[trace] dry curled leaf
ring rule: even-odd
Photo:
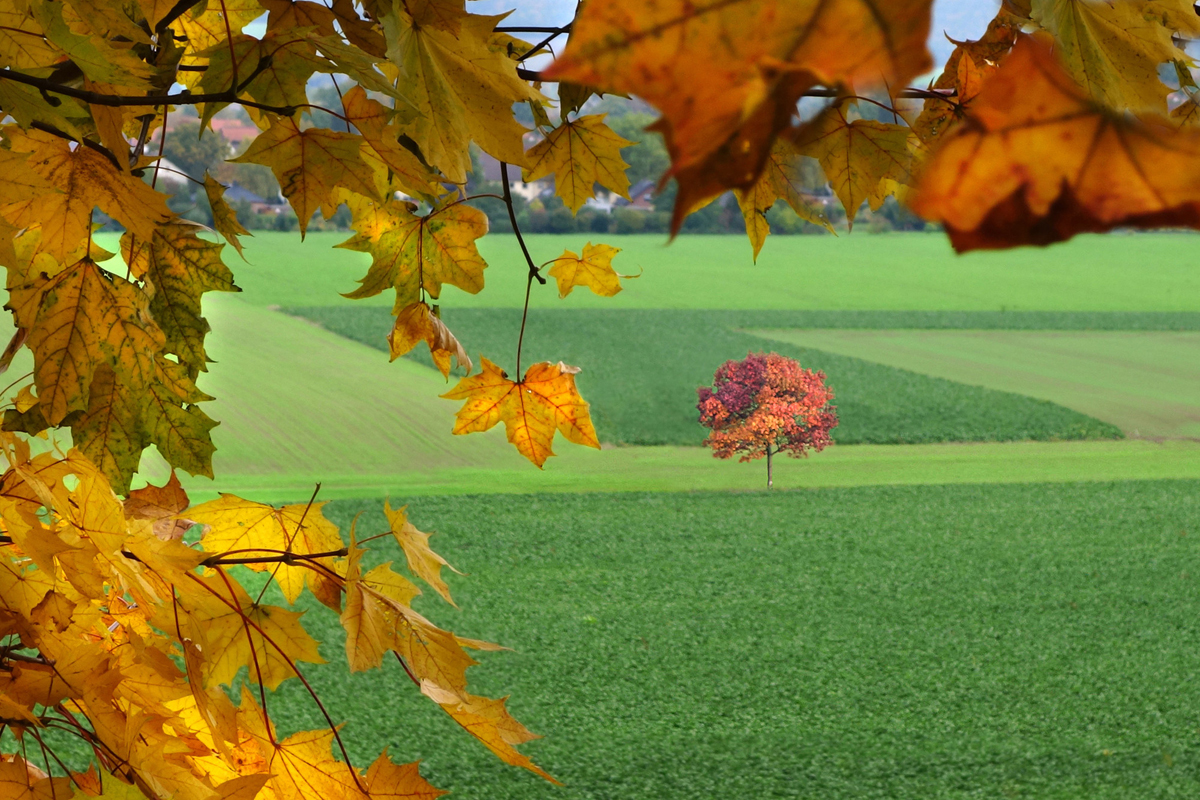
[[[390,502],[385,500],[384,511],[389,523],[389,530],[405,554],[410,571],[430,585],[448,602],[454,605],[449,589],[441,575],[442,566],[456,573],[461,574],[443,558],[431,549],[428,543],[430,535],[419,530],[407,520],[406,507],[393,510],[390,506]]]
[[[432,359],[443,376],[448,378],[452,359],[469,375],[473,365],[459,341],[441,320],[437,313],[436,306],[432,309],[422,301],[404,307],[397,315],[393,330],[387,335],[391,361],[409,352],[421,341],[425,341],[429,348]]]

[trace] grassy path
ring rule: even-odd
[[[1186,332],[831,330],[769,330],[753,332],[763,337],[948,379],[1048,400],[1119,426],[1128,436],[1200,438],[1200,333]]]

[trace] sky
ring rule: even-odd
[[[945,33],[957,40],[980,37],[999,7],[999,0],[934,0],[934,22],[930,39],[930,49],[939,65],[948,57],[954,46],[945,39]],[[576,4],[574,0],[475,0],[469,9],[474,13],[497,14],[516,9],[504,24],[543,26],[559,25],[570,19]]]

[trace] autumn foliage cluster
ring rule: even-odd
[[[444,286],[480,293],[488,266],[476,246],[488,223],[465,190],[473,145],[501,162],[502,190],[530,293],[553,277],[561,296],[580,286],[605,297],[621,291],[615,248],[599,243],[559,255],[530,253],[513,210],[510,181],[554,175],[555,192],[575,212],[600,188],[627,197],[623,140],[588,108],[603,93],[635,94],[655,106],[678,190],[672,225],[729,190],[737,197],[755,256],[768,237],[767,211],[780,201],[813,224],[829,225],[803,181],[805,159],[815,159],[852,222],[860,207],[895,198],[944,228],[958,249],[1041,244],[1118,226],[1200,226],[1200,95],[1185,41],[1200,35],[1200,21],[1190,1],[1006,0],[980,40],[959,43],[940,74],[926,82],[932,0],[590,0],[552,31],[507,27],[505,17],[470,13],[464,0],[0,0],[0,257],[16,334],[0,357],[1,371],[25,348],[34,366],[5,389],[0,486],[0,739],[11,752],[0,761],[0,797],[42,798],[71,792],[184,800],[435,797],[413,764],[350,764],[333,709],[325,729],[280,737],[269,720],[270,691],[320,658],[292,603],[308,591],[343,622],[349,669],[374,669],[390,658],[415,687],[505,761],[541,772],[515,748],[532,736],[495,701],[468,692],[469,650],[491,646],[439,629],[411,608],[417,585],[389,565],[366,565],[362,544],[376,534],[396,537],[413,576],[450,599],[425,535],[388,507],[388,532],[336,531],[315,502],[277,508],[229,496],[192,508],[177,483],[133,490],[144,450],[153,447],[173,468],[212,477],[211,397],[200,388],[207,371],[205,294],[239,291],[230,262],[247,233],[214,177],[195,174],[212,208],[215,232],[178,218],[157,188],[169,116],[194,107],[203,131],[225,107],[238,107],[260,131],[237,160],[270,168],[305,230],[314,215],[350,209],[354,233],[341,247],[364,253],[371,264],[348,298],[394,295],[393,359],[424,342],[446,378],[456,365],[465,375],[445,396],[462,404],[453,433],[468,434],[503,424],[510,443],[540,468],[557,438],[599,447],[574,366],[551,361],[522,366],[523,318],[515,352],[481,359],[479,373],[439,313]],[[715,428],[745,411],[770,452],[803,417],[807,447],[818,447],[832,422],[814,379],[797,376],[805,395],[763,397],[746,404],[733,369],[709,400]],[[43,733],[64,730],[88,744],[92,766],[62,764]],[[236,580],[241,568],[257,569],[282,591],[287,606],[268,605]],[[97,209],[123,226],[118,255],[96,244]],[[312,104],[307,88],[320,75],[337,90],[333,109]],[[538,140],[527,148],[516,104],[531,112]],[[825,97],[824,110],[801,118],[798,100]],[[226,692],[239,671],[249,682],[236,699]]]
[[[819,452],[831,443],[830,432],[838,423],[833,392],[825,383],[825,374],[802,368],[798,361],[776,354],[750,354],[742,361],[726,361],[715,373],[712,387],[698,388],[699,422],[712,431],[704,442],[718,458],[729,458],[736,454],[744,462],[781,453],[803,458],[810,449]]]

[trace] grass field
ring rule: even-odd
[[[266,500],[303,500],[320,481],[324,497],[375,496],[387,493],[466,493],[477,492],[730,489],[754,489],[762,485],[761,465],[719,461],[700,448],[618,448],[599,452],[562,443],[544,472],[535,470],[506,443],[500,430],[458,438],[450,435],[457,404],[437,398],[447,385],[432,370],[404,358],[389,365],[384,354],[297,319],[222,297],[208,305],[214,329],[209,350],[218,363],[201,378],[201,386],[217,398],[209,412],[223,423],[214,430],[216,482],[201,478],[184,481],[198,499],[221,489]],[[1067,443],[837,447],[809,460],[781,462],[777,475],[781,486],[812,486],[917,483],[1200,477],[1200,447],[1112,441]],[[155,482],[166,478],[162,462],[149,455],[143,475]],[[340,382],[314,379],[313,364],[335,365]]]
[[[707,432],[696,422],[696,387],[710,383],[714,369],[727,359],[743,358],[749,351],[772,349],[800,360],[804,366],[825,371],[835,391],[840,423],[833,436],[838,443],[907,443],[1108,438],[1120,436],[1118,429],[1061,406],[1006,392],[975,387],[821,351],[772,342],[732,329],[737,319],[705,311],[597,310],[559,310],[532,311],[525,335],[525,362],[562,360],[584,368],[577,381],[591,408],[601,441],[641,445],[699,445]],[[446,309],[443,317],[473,355],[480,352],[511,369],[520,319],[516,309]],[[292,308],[336,333],[384,350],[391,319],[388,308]],[[428,364],[427,350],[422,346],[414,355]]]
[[[1154,403],[1173,409],[1175,429],[1186,434],[1200,327],[1200,281],[1189,260],[1195,238],[1173,235],[1086,237],[1056,248],[957,258],[934,236],[775,237],[755,266],[741,237],[684,237],[664,250],[662,237],[605,237],[625,249],[617,267],[646,273],[609,301],[578,292],[563,303],[549,286],[535,294],[525,359],[562,358],[585,367],[579,379],[605,441],[698,443],[693,391],[722,360],[774,348],[830,373],[843,419],[837,446],[811,459],[779,463],[776,492],[762,493],[763,465],[717,461],[698,447],[617,447],[598,452],[562,443],[543,473],[523,462],[500,433],[450,437],[455,404],[437,398],[447,385],[418,359],[388,364],[382,348],[390,300],[354,307],[337,299],[365,269],[363,255],[324,249],[342,236],[317,234],[301,249],[293,234],[265,234],[246,248],[253,265],[234,266],[245,293],[206,302],[215,365],[200,385],[214,396],[217,482],[185,480],[196,500],[221,489],[268,501],[303,501],[320,480],[323,498],[342,498],[326,510],[345,529],[360,510],[359,535],[382,531],[381,495],[403,504],[450,562],[471,575],[451,578],[461,612],[420,597],[417,608],[461,634],[497,640],[516,652],[483,654],[471,688],[511,699],[513,713],[545,737],[525,749],[566,784],[561,790],[501,764],[416,693],[398,668],[348,676],[335,620],[321,608],[305,618],[331,664],[305,671],[339,720],[359,764],[387,745],[395,759],[424,759],[423,773],[458,798],[496,800],[750,797],[1116,800],[1196,796],[1200,788],[1196,646],[1200,601],[1200,442],[1183,439],[1064,439],[1141,432]],[[477,298],[448,289],[444,317],[469,347],[511,367],[523,275],[510,238],[482,241],[490,288]],[[288,684],[269,701],[283,732],[324,725],[300,686]],[[585,237],[530,237],[536,258],[550,258]],[[370,562],[403,558],[384,538]],[[160,481],[166,470],[151,457],[145,472]]]
[[[866,360],[965,383],[1009,391],[1058,403],[1121,427],[1127,436],[1200,438],[1200,333],[1165,332],[951,331],[774,330],[753,332],[773,340]]]
[[[317,608],[306,622],[329,639],[323,652],[331,665],[306,671],[329,706],[347,717],[346,738],[360,761],[386,744],[395,758],[424,759],[423,772],[464,799],[791,797],[816,799],[1025,797],[1093,800],[1195,796],[1200,790],[1200,738],[1196,661],[1200,540],[1200,481],[1069,485],[873,488],[742,494],[642,494],[413,499],[409,510],[417,525],[437,528],[436,547],[470,577],[452,578],[460,612],[429,596],[419,609],[462,633],[501,641],[517,652],[484,654],[471,679],[479,692],[511,696],[513,713],[545,737],[525,749],[566,785],[558,789],[501,764],[420,697],[398,669],[348,676],[332,616]],[[298,684],[272,699],[272,710],[284,730],[321,724]],[[343,526],[361,509],[360,533],[383,525],[377,501],[336,503],[328,511]],[[380,561],[401,557],[386,544],[371,556]]]
[[[755,265],[748,242],[741,236],[682,236],[668,246],[665,235],[605,236],[602,240],[624,250],[614,263],[623,274],[645,273],[614,298],[600,298],[581,290],[560,301],[552,283],[533,293],[534,307],[807,309],[1000,310],[1183,312],[1200,311],[1200,278],[1193,266],[1196,235],[1160,234],[1085,236],[1045,249],[1030,248],[1007,252],[955,256],[941,234],[853,235],[841,238],[816,236],[772,237]],[[259,305],[322,306],[365,302],[342,300],[338,293],[352,291],[370,263],[367,255],[331,248],[348,234],[312,233],[303,244],[296,233],[261,232],[246,240],[247,265],[231,254],[230,264],[248,302]],[[480,252],[488,262],[485,291],[475,297],[448,286],[442,298],[447,307],[516,307],[522,303],[526,271],[513,238],[496,234],[479,240]],[[557,257],[567,247],[578,253],[590,237],[539,235],[527,238],[538,263]],[[115,248],[115,236],[100,238],[105,247]],[[368,302],[387,307],[392,299],[380,297]]]

